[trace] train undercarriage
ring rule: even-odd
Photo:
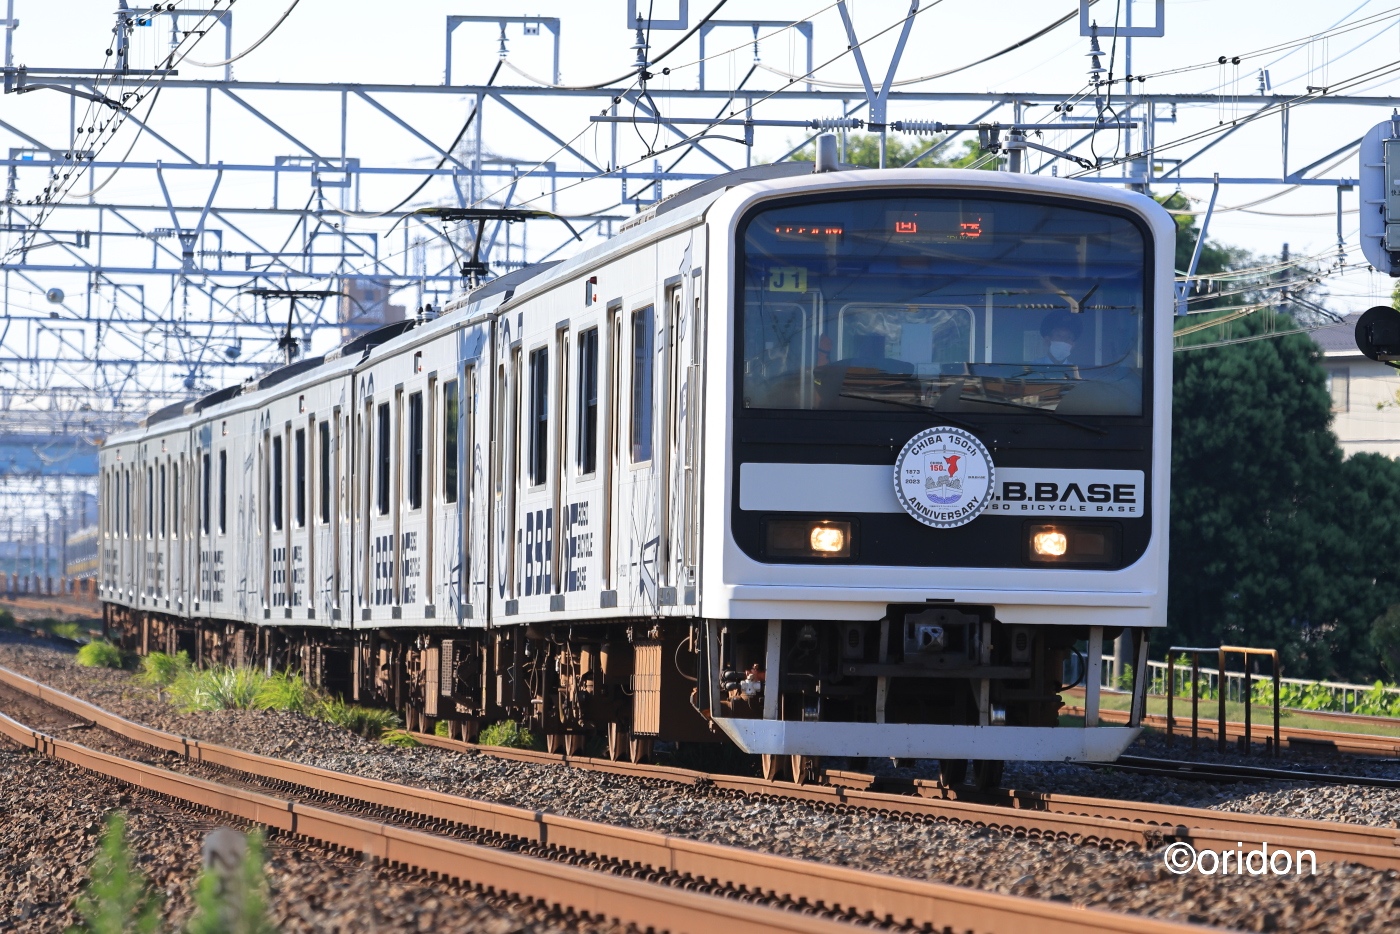
[[[651,756],[654,743],[730,744],[720,724],[755,719],[852,724],[903,723],[1057,728],[1065,663],[1088,633],[1084,627],[1008,626],[996,621],[990,606],[896,606],[880,621],[713,621],[649,619],[524,625],[489,629],[415,629],[339,630],[322,627],[265,627],[183,618],[106,604],[103,617],[109,638],[136,654],[186,652],[196,666],[226,665],[298,672],[314,687],[364,705],[389,707],[400,713],[409,731],[431,732],[442,722],[453,739],[474,740],[485,725],[512,719],[543,738],[548,751],[642,762]],[[1001,760],[941,760],[944,783],[992,787],[1000,783]],[[762,776],[805,782],[815,777],[819,762],[814,755],[755,755]]]

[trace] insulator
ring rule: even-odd
[[[864,127],[864,121],[858,118],[818,118],[808,122],[811,129],[860,129]]]
[[[942,133],[945,126],[939,122],[923,120],[906,120],[904,121],[896,121],[891,125],[896,131],[918,135],[932,135]]]

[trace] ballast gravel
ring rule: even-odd
[[[230,826],[226,819],[177,806],[113,782],[95,781],[90,773],[56,760],[41,758],[0,738],[0,932],[61,932],[80,920],[74,907],[110,812],[119,810],[127,817],[127,838],[136,866],[162,898],[162,931],[182,931],[193,913],[192,888],[199,871],[201,844],[206,833],[218,826]],[[274,835],[266,844],[269,914],[276,929],[285,932],[473,931],[507,934],[525,931],[615,931],[615,926],[573,924],[546,910],[395,871]]]
[[[1390,931],[1400,917],[1400,873],[1350,865],[1318,864],[1316,876],[1172,875],[1158,851],[1113,850],[1053,840],[1032,840],[962,824],[923,822],[865,812],[832,810],[798,801],[756,796],[430,748],[394,749],[292,713],[236,711],[181,715],[125,673],[75,668],[68,653],[41,644],[0,641],[0,664],[138,721],[191,737],[349,773],[580,818],[857,868],[1170,920],[1250,930],[1327,931]],[[1076,766],[1023,764],[1008,765],[1007,785],[1076,794],[1112,796],[1218,808],[1392,825],[1400,815],[1400,793],[1369,788],[1303,786],[1215,785],[1095,771]],[[1377,801],[1359,812],[1346,802]]]

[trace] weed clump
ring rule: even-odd
[[[478,745],[525,749],[536,748],[536,738],[529,730],[522,727],[516,721],[504,720],[483,728],[479,733]]]
[[[181,651],[173,656],[162,652],[152,652],[141,659],[141,670],[137,676],[138,680],[149,685],[159,687],[169,687],[178,677],[191,671],[193,667],[188,652]]]
[[[79,650],[76,657],[76,664],[86,667],[95,667],[120,669],[123,665],[124,657],[122,650],[109,642],[101,641],[95,641],[82,646]]]
[[[68,930],[67,934],[152,934],[161,927],[161,902],[159,894],[151,891],[146,879],[135,866],[126,837],[126,820],[121,813],[113,813],[109,818],[90,872],[90,878],[76,906],[82,922]]]

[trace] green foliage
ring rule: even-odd
[[[87,667],[122,668],[124,659],[123,652],[116,645],[103,641],[95,641],[82,646],[79,650],[76,657],[76,664]]]
[[[255,669],[217,666],[202,670],[190,670],[180,674],[169,686],[169,694],[172,702],[187,712],[232,709],[251,709],[255,707],[259,693],[268,677]]]
[[[1372,648],[1373,619],[1400,600],[1400,567],[1391,556],[1392,543],[1400,536],[1400,514],[1378,506],[1400,500],[1400,462],[1371,453],[1344,458],[1330,427],[1331,401],[1316,345],[1306,335],[1293,334],[1176,353],[1174,367],[1169,629],[1164,638],[1174,644],[1238,644],[1281,649],[1284,670],[1291,675],[1349,681],[1376,677],[1382,655]],[[1234,337],[1266,334],[1270,321],[1251,315],[1232,324]],[[1178,259],[1194,245],[1195,225],[1178,220]],[[1207,248],[1199,271],[1235,262],[1236,253],[1223,249],[1215,255]],[[1180,339],[1189,344],[1213,341],[1223,336],[1215,328]],[[1278,332],[1295,326],[1282,314],[1271,323]]]
[[[309,710],[309,715],[357,733],[369,739],[376,739],[386,732],[395,729],[399,724],[399,719],[393,711],[381,708],[368,708],[346,703],[342,698],[323,698]]]
[[[446,720],[438,720],[434,726],[434,735],[441,737],[448,737],[450,734],[450,723]]]
[[[1372,621],[1369,637],[1370,647],[1376,655],[1385,671],[1393,678],[1400,679],[1400,604],[1393,604]]]
[[[180,651],[174,656],[161,652],[153,652],[141,659],[141,670],[136,679],[154,687],[168,687],[181,675],[189,673],[193,668],[188,652]]]
[[[533,734],[513,720],[504,720],[490,725],[480,731],[478,741],[479,745],[526,749],[536,748],[537,741]]]
[[[165,687],[170,701],[186,712],[238,709],[282,710],[302,713],[373,739],[399,726],[399,719],[392,710],[361,707],[316,691],[297,673],[285,671],[267,675],[254,668],[218,666],[202,670],[194,669],[184,652],[175,657],[155,652],[144,659],[141,679],[149,684]]]
[[[247,850],[239,870],[226,880],[221,880],[218,873],[205,869],[196,882],[195,900],[195,914],[189,923],[188,934],[273,934],[277,929],[267,914],[267,888],[264,870],[264,844],[262,831],[255,831],[247,835]]]
[[[904,167],[942,139],[938,137],[928,139],[889,134],[886,143],[886,168]],[[879,135],[871,133],[848,133],[844,160],[847,164],[871,168],[879,168]],[[981,155],[976,142],[969,140],[957,146],[920,159],[915,167],[926,168],[932,167],[953,168],[966,167]],[[790,157],[790,161],[815,161],[815,142],[797,151]],[[993,159],[984,168],[994,170],[997,163]]]
[[[422,745],[419,741],[406,731],[395,729],[384,733],[380,738],[380,742],[385,745],[402,748],[412,748]]]
[[[312,691],[300,675],[289,671],[280,671],[266,677],[258,687],[253,704],[257,709],[282,710],[306,713],[316,700]]]
[[[0,629],[13,629],[15,626],[15,618],[12,612],[7,609],[0,609]]]
[[[136,868],[127,842],[125,817],[119,813],[113,813],[109,819],[90,871],[90,879],[77,903],[81,923],[69,929],[68,934],[147,934],[159,929],[161,905],[158,893],[151,892],[144,877]]]

